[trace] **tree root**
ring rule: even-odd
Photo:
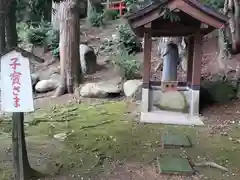
[[[154,72],[157,72],[159,68],[162,72],[163,64],[163,62],[161,62],[163,61],[159,62],[154,70]]]
[[[84,125],[80,127],[80,129],[84,129],[97,127],[103,125],[108,124],[113,122],[115,120],[107,120],[100,123],[91,125],[84,126]]]
[[[226,172],[228,171],[228,169],[222,166],[210,161],[203,161],[205,162],[194,163],[193,166],[198,167],[210,167],[214,168],[219,169]]]
[[[55,94],[51,97],[55,98],[63,95],[66,93],[66,87],[62,85],[60,85],[56,90]]]

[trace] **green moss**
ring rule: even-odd
[[[42,146],[38,143],[42,139],[45,143],[48,138],[50,143],[55,143],[51,141],[54,134],[67,132],[69,135],[64,142],[58,142],[63,146],[56,151],[50,152],[53,163],[58,163],[63,165],[61,173],[68,171],[76,171],[84,177],[91,177],[104,171],[109,171],[112,162],[120,161],[126,162],[136,162],[142,164],[148,164],[154,160],[157,156],[166,154],[173,155],[179,154],[182,150],[178,149],[162,149],[161,144],[161,136],[164,132],[183,133],[189,136],[194,146],[186,150],[188,156],[195,162],[198,156],[211,160],[227,167],[236,174],[236,179],[240,179],[240,171],[236,168],[240,167],[240,162],[238,158],[240,150],[240,145],[228,140],[228,138],[217,134],[209,137],[205,127],[199,128],[180,126],[168,126],[152,124],[144,125],[131,120],[127,115],[129,108],[123,100],[119,102],[112,102],[96,105],[90,105],[82,104],[78,105],[58,106],[48,110],[38,110],[34,113],[29,114],[26,118],[30,123],[26,129],[28,140],[38,136],[38,140],[32,141],[30,146]],[[212,179],[221,179],[222,175],[220,171],[216,170],[203,168],[199,171],[202,172],[207,176],[215,178]],[[239,130],[234,127],[230,135],[236,138],[240,136]],[[53,168],[48,168],[50,174],[56,172]],[[29,153],[33,150],[28,146]],[[67,123],[62,121],[67,119]]]

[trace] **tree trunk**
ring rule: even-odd
[[[52,1],[52,12],[51,21],[53,28],[53,29],[58,30],[59,30],[59,9],[60,3],[59,3]]]
[[[52,5],[52,1],[45,1],[44,12],[44,20],[50,22],[51,20]]]
[[[163,65],[162,67],[163,59],[163,55],[165,54],[165,50],[166,46],[170,41],[177,45],[178,46],[179,54],[181,61],[181,67],[183,71],[186,71],[187,63],[187,46],[183,37],[176,37],[178,38],[172,37],[164,37],[159,40],[158,49],[158,54],[160,58],[160,61],[158,65],[156,66],[155,70],[156,72],[159,68],[162,69]]]
[[[16,47],[17,45],[18,38],[16,26],[16,7],[17,3],[16,0],[10,0],[9,3],[8,7],[6,11],[5,26],[6,24],[6,44],[7,48]]]
[[[240,17],[239,10],[239,0],[225,0],[224,9],[224,14],[230,17],[229,24],[230,29],[231,33],[232,50],[232,54],[233,52],[235,54],[240,52],[240,37],[239,20],[239,15]]]
[[[4,53],[6,44],[5,37],[5,10],[6,0],[0,0],[0,55]]]
[[[60,23],[60,40],[59,44],[60,52],[61,79],[60,85],[56,91],[54,97],[62,95],[67,92],[68,93],[74,93],[76,89],[78,92],[79,85],[83,80],[80,61],[79,47],[80,37],[79,39],[80,27],[79,16],[77,8],[77,0],[67,0],[60,3],[59,11]]]
[[[92,11],[92,4],[91,0],[87,0],[87,17],[88,19],[91,15]]]

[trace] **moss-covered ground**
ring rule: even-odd
[[[49,160],[48,165],[43,168],[46,173],[54,174],[59,173],[66,173],[70,171],[76,171],[83,177],[93,177],[103,172],[109,171],[113,162],[121,162],[125,163],[132,162],[144,165],[152,163],[157,156],[169,154],[185,154],[194,162],[204,158],[215,162],[229,168],[230,172],[223,174],[220,170],[216,170],[212,168],[205,168],[197,169],[209,179],[240,179],[240,162],[238,158],[240,153],[240,144],[237,140],[240,136],[240,132],[237,125],[232,125],[231,130],[227,137],[219,134],[212,135],[208,133],[207,127],[186,127],[168,126],[152,124],[140,124],[129,116],[129,104],[123,101],[109,102],[96,105],[82,104],[56,106],[47,110],[40,109],[33,113],[26,115],[26,134],[29,146],[28,149],[31,157],[31,151],[35,149],[35,154],[40,154],[44,152],[40,149],[44,149],[52,143],[55,146],[47,150]],[[195,147],[188,149],[178,149],[164,150],[161,146],[161,135],[167,131],[185,133],[190,137]],[[3,120],[0,124],[1,136],[0,143],[11,144],[11,128],[10,121]],[[0,164],[0,180],[9,179],[10,171],[10,166],[4,166],[5,161]],[[60,133],[68,134],[64,141],[53,140],[53,136]],[[0,150],[0,155],[1,159],[5,155],[3,150]],[[55,168],[48,168],[53,165],[58,166],[58,170]],[[2,148],[6,147],[2,144]],[[229,140],[230,135],[232,139]]]

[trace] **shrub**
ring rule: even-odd
[[[30,28],[27,33],[27,41],[32,44],[37,46],[41,46],[45,44],[44,43],[46,36],[47,31],[45,31],[42,27],[38,27],[36,28]]]
[[[90,12],[90,17],[88,17],[88,19],[91,25],[95,27],[99,27],[103,25],[104,24],[104,20],[103,13],[99,12],[95,11],[97,10],[92,10],[91,14]]]
[[[46,39],[48,46],[48,48],[51,52],[53,56],[59,58],[59,31],[51,29],[51,31],[50,29],[47,33],[47,39],[46,37],[47,41]]]
[[[36,46],[41,46],[45,44],[45,41],[47,36],[47,32],[52,29],[50,24],[45,22],[40,22],[42,23],[32,23],[27,26],[29,26],[27,31],[26,34],[26,40],[27,42],[32,44]]]
[[[119,12],[116,10],[106,9],[103,14],[104,20],[115,20],[119,18]]]
[[[140,41],[137,37],[133,32],[129,26],[128,24],[123,24],[125,25],[120,25],[118,29],[118,37],[119,35],[118,44],[119,48],[123,51],[126,51],[130,53],[130,54],[134,53],[139,52],[142,50],[142,46]]]
[[[120,54],[115,56],[115,58],[113,58],[113,63],[118,69],[122,77],[126,80],[134,79],[139,78],[141,78],[140,71],[140,63],[137,61],[135,56],[131,55],[130,55],[126,52],[124,52]]]

